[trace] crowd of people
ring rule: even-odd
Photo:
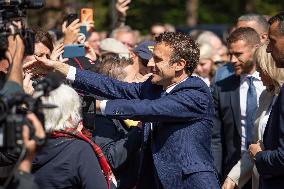
[[[63,21],[61,34],[33,27],[35,35],[35,50],[33,55],[24,55],[25,47],[22,39],[17,33],[8,38],[9,46],[0,64],[1,80],[8,79],[9,82],[1,82],[1,94],[9,96],[20,91],[33,96],[37,93],[34,88],[47,74],[56,73],[65,82],[42,98],[43,103],[56,105],[56,108],[44,109],[44,132],[42,125],[34,114],[29,114],[28,118],[34,126],[36,138],[47,138],[44,146],[37,148],[36,142],[29,138],[27,126],[23,130],[24,145],[27,149],[26,156],[19,166],[19,171],[6,187],[15,189],[17,184],[23,184],[20,188],[90,188],[152,189],[200,189],[233,189],[237,188],[250,189],[277,189],[284,188],[284,106],[282,101],[284,76],[284,15],[283,11],[272,17],[256,14],[246,14],[239,17],[229,32],[227,39],[223,39],[211,31],[203,30],[193,30],[189,34],[176,32],[173,26],[166,24],[155,24],[150,28],[151,34],[143,36],[125,24],[129,0],[118,0],[116,6],[118,18],[114,29],[108,34],[96,31],[93,22],[77,19],[68,25],[67,21]],[[17,155],[1,152],[0,181],[4,183],[16,163]],[[74,47],[72,54],[76,54],[80,45],[84,48],[85,55],[68,57],[64,52],[70,46]],[[79,33],[82,25],[87,26],[87,35]]]

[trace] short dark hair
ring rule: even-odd
[[[44,29],[38,28],[33,28],[33,30],[35,34],[35,42],[37,43],[41,43],[45,45],[50,51],[51,52],[52,52],[54,47],[53,46],[53,41],[51,36],[48,32],[43,30]]]
[[[282,34],[284,34],[284,11],[283,11],[281,12],[280,12],[274,16],[269,19],[268,23],[271,25],[275,22],[278,21],[279,23],[279,29]]]
[[[253,28],[247,27],[246,27],[237,28],[237,29],[231,33],[227,40],[227,43],[230,44],[235,42],[241,40],[245,41],[247,44],[252,45],[256,45],[261,43],[259,35]]]
[[[188,34],[177,32],[165,32],[156,37],[155,39],[157,43],[161,43],[163,42],[167,45],[168,45],[172,48],[173,52],[170,59],[170,64],[173,64],[178,61],[182,59],[186,60],[186,65],[185,70],[187,74],[191,74],[194,70],[199,62],[200,52],[199,48],[196,42],[192,39],[190,35]]]

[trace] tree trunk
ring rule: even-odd
[[[199,0],[187,0],[186,3],[187,20],[186,21],[188,26],[193,26],[197,24],[198,20],[198,12]]]

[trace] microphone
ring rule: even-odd
[[[41,92],[42,90],[43,94],[41,95],[46,95],[51,91],[57,88],[62,84],[63,80],[63,77],[58,73],[52,72],[48,74],[41,80],[39,81],[38,82],[34,88],[36,92]]]

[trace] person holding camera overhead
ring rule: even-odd
[[[18,158],[18,155],[8,153],[1,149],[0,158],[0,179],[1,183],[4,183],[3,187],[15,189],[19,188],[28,189],[37,189],[38,187],[36,183],[34,182],[33,177],[30,173],[32,165],[32,161],[34,157],[36,151],[37,143],[35,139],[40,140],[44,140],[45,134],[42,124],[34,114],[29,113],[25,116],[31,123],[34,129],[35,137],[30,138],[30,128],[23,124],[22,130],[23,152],[25,152],[23,159],[19,159],[17,164],[15,165]],[[21,29],[21,22],[12,22],[10,28],[9,33],[4,40],[7,44],[6,43],[7,48],[5,49],[2,45],[0,52],[0,58],[1,64],[8,63],[7,69],[7,73],[10,72],[5,82],[3,87],[0,92],[2,101],[3,96],[10,96],[16,93],[22,92],[23,74],[22,62],[24,54],[27,49],[25,48],[24,41],[20,35],[16,31]],[[4,123],[2,119],[0,128],[5,126],[5,121]]]

